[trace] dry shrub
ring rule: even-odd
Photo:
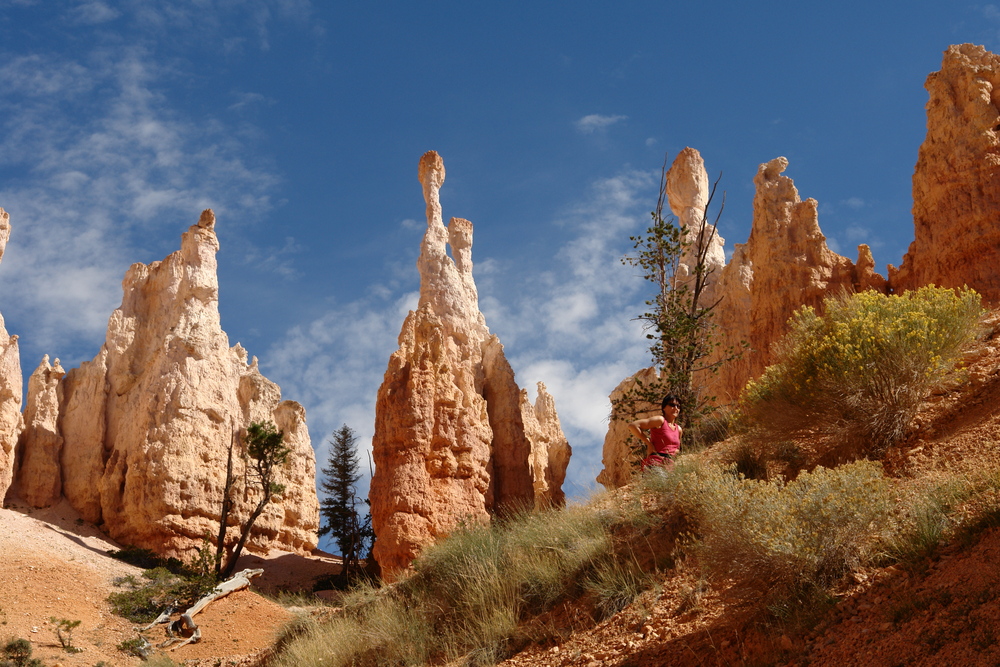
[[[864,460],[834,469],[818,468],[789,482],[748,480],[730,470],[705,465],[684,477],[679,497],[695,520],[700,540],[694,545],[699,560],[715,578],[731,580],[747,599],[774,607],[805,600],[816,593],[830,589],[851,571],[877,556],[884,529],[888,526],[892,510],[890,486],[879,465]]]
[[[757,381],[749,383],[740,400],[744,417],[760,439],[777,441],[806,440],[820,443],[819,459],[834,462],[865,456],[877,456],[902,439],[921,399],[950,371],[962,350],[974,337],[981,313],[980,296],[973,291],[927,287],[891,297],[870,291],[825,300],[823,317],[810,307],[801,308],[790,320],[791,330],[778,347],[777,360]]]

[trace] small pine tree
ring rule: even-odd
[[[247,464],[245,473],[247,486],[257,488],[262,493],[256,506],[242,526],[239,540],[225,568],[220,574],[220,580],[231,577],[254,524],[274,495],[283,493],[285,486],[276,482],[278,471],[288,460],[291,450],[283,444],[283,431],[278,431],[272,422],[254,422],[247,427],[246,446]],[[220,533],[219,545],[224,539],[224,533]],[[228,487],[225,494],[228,498]]]
[[[373,536],[370,514],[366,513],[364,520],[360,517],[357,506],[363,502],[358,499],[356,485],[361,476],[359,472],[359,462],[356,446],[357,436],[353,430],[344,423],[333,435],[327,466],[321,469],[324,476],[320,487],[326,495],[321,501],[321,513],[324,519],[324,524],[319,531],[320,535],[332,534],[343,560],[342,580],[349,584],[357,575],[363,555]]]

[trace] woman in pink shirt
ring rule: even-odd
[[[649,447],[651,453],[642,461],[642,468],[666,464],[671,467],[673,460],[679,452],[682,429],[676,422],[680,412],[680,401],[675,395],[666,395],[661,404],[661,411],[662,415],[634,421],[629,424],[630,432]],[[649,431],[648,437],[644,431]]]

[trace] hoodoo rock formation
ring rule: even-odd
[[[29,378],[27,399],[24,415],[25,427],[19,442],[20,453],[17,474],[17,487],[22,499],[36,507],[48,506],[59,500],[62,490],[62,475],[60,461],[64,441],[58,430],[59,402],[59,383],[65,372],[57,358],[52,366],[46,354],[37,368]]]
[[[257,521],[249,546],[256,549],[310,550],[316,546],[319,516],[315,485],[315,461],[305,423],[304,408],[291,401],[281,401],[279,388],[260,374],[255,357],[250,363],[240,344],[231,348],[219,320],[216,254],[219,248],[213,214],[209,209],[182,237],[180,250],[154,264],[134,264],[123,279],[123,303],[110,317],[106,341],[96,358],[67,373],[60,385],[59,433],[51,433],[50,423],[32,432],[36,419],[30,416],[23,461],[42,460],[49,466],[58,436],[64,440],[60,460],[63,494],[86,521],[97,523],[114,539],[169,555],[183,555],[200,546],[204,535],[217,535],[229,445],[236,440],[234,467],[238,479],[242,479],[243,465],[238,433],[251,422],[271,420],[283,431],[293,454],[279,477],[286,488]],[[22,493],[33,504],[47,504],[55,490],[30,481],[38,477],[22,470]],[[243,522],[256,502],[254,488],[238,485],[232,522]],[[44,362],[35,375],[46,388],[31,391],[28,403],[49,406],[53,373]]]
[[[685,239],[686,246],[678,264],[676,278],[678,282],[693,290],[694,275],[699,256],[703,256],[705,283],[699,303],[710,304],[715,302],[715,285],[725,264],[724,240],[706,217],[711,192],[707,173],[700,152],[687,146],[678,154],[667,173],[665,185],[667,201],[681,228],[686,230]]]
[[[635,457],[630,449],[630,434],[626,421],[612,418],[603,444],[602,457],[603,468],[595,480],[609,489],[618,488],[628,483],[634,471],[633,464]],[[656,368],[650,367],[641,370],[620,382],[610,395],[611,404],[615,405],[637,386],[637,381],[645,385],[650,385],[656,381],[657,373]],[[647,406],[651,410],[635,415],[642,419],[659,413],[659,406]],[[631,444],[638,444],[632,439]]]
[[[399,338],[399,349],[392,354],[377,399],[373,452],[376,468],[369,495],[376,539],[374,555],[389,580],[410,564],[422,548],[453,530],[461,522],[487,522],[496,511],[562,503],[561,487],[570,451],[561,430],[552,399],[541,386],[534,406],[522,395],[498,338],[490,333],[478,304],[478,295],[472,274],[472,223],[455,217],[444,227],[439,192],[446,175],[441,157],[431,150],[421,158],[418,174],[427,208],[427,227],[417,265],[421,281],[419,306],[406,317]]]
[[[760,166],[754,181],[756,188],[750,237],[745,244],[736,244],[732,260],[719,271],[717,263],[708,266],[717,277],[712,288],[712,300],[700,302],[706,305],[719,301],[712,317],[720,345],[706,363],[717,361],[740,349],[744,341],[750,345],[741,358],[723,363],[716,374],[702,373],[696,378],[706,395],[716,397],[716,403],[728,404],[735,400],[748,380],[759,375],[772,360],[772,346],[787,331],[787,321],[794,311],[804,305],[819,307],[826,296],[869,289],[885,290],[885,280],[873,271],[874,264],[868,246],[859,246],[858,264],[829,250],[819,226],[816,199],[801,200],[792,180],[783,174],[788,165],[786,158],[780,157]],[[687,209],[689,201],[708,201],[708,180],[702,177],[704,166],[693,149],[685,149],[668,174],[668,197],[682,198],[677,208]],[[597,480],[611,489],[626,483],[632,471],[627,462],[627,431],[621,422],[613,421],[604,444],[604,468]],[[648,382],[653,369],[647,369],[622,382],[612,395],[612,399],[619,397],[644,373]],[[669,190],[671,179],[690,184],[686,191]],[[709,248],[708,259],[718,254],[714,248]]]
[[[964,44],[950,47],[945,51],[941,70],[929,75],[925,84],[929,94],[926,137],[920,149],[913,179],[913,210],[915,237],[897,273],[890,268],[889,279],[894,290],[899,291],[931,284],[947,287],[972,286],[991,304],[1000,306],[1000,57],[977,45]]]
[[[0,314],[0,502],[4,498],[13,480],[15,451],[23,425],[21,410],[23,383],[20,364],[17,336],[10,336],[5,328],[2,314]],[[0,259],[2,259],[11,231],[9,214],[0,207]]]
[[[535,507],[560,506],[565,505],[565,495],[562,488],[571,454],[571,448],[562,430],[556,410],[554,398],[548,393],[544,383],[538,382],[535,404],[530,403],[527,390],[521,390],[520,406],[524,427],[525,435],[531,444],[531,466],[533,477]]]
[[[783,174],[788,165],[787,159],[780,157],[760,166],[754,180],[756,191],[753,203],[753,218],[750,236],[745,244],[737,245],[732,259],[721,272],[716,294],[721,299],[713,317],[718,326],[720,345],[715,353],[721,357],[729,350],[737,350],[743,340],[751,346],[739,363],[724,363],[716,376],[703,378],[708,395],[714,395],[720,403],[732,403],[749,379],[758,376],[772,360],[772,345],[787,332],[787,321],[795,310],[805,305],[820,307],[825,297],[842,292],[853,292],[871,288],[885,291],[885,280],[873,271],[873,264],[868,246],[860,245],[858,265],[829,249],[818,222],[817,201],[813,199],[801,200],[792,180]]]

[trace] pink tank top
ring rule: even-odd
[[[672,427],[665,421],[660,427],[650,429],[650,439],[654,449],[658,453],[667,455],[673,457],[679,452],[680,446],[679,426]]]

